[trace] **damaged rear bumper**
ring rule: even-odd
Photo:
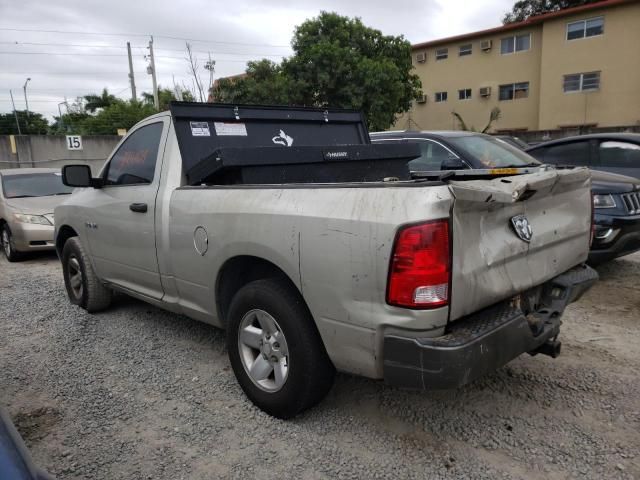
[[[421,389],[447,389],[462,386],[504,365],[523,353],[544,353],[555,356],[559,351],[559,343],[553,343],[560,331],[561,315],[568,304],[575,301],[597,281],[599,275],[588,266],[578,266],[542,285],[539,309],[526,316],[516,301],[508,301],[499,303],[451,323],[444,336],[433,338],[407,338],[396,335],[384,336],[384,378],[386,383],[406,388]]]

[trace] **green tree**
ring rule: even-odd
[[[117,100],[114,103],[104,108],[95,115],[87,117],[78,126],[78,133],[85,135],[115,135],[118,129],[129,129],[139,121],[155,113],[154,106],[140,102]]]
[[[317,18],[310,19],[296,28],[292,42],[294,54],[279,65],[267,60],[250,63],[245,76],[229,80],[221,80],[212,92],[213,100],[252,103],[263,103],[346,108],[361,110],[366,116],[370,129],[381,130],[389,127],[395,120],[396,115],[408,111],[412,101],[421,94],[421,84],[418,76],[412,73],[411,44],[402,37],[385,36],[380,31],[367,27],[357,18],[353,19],[333,13],[322,12]]]
[[[174,91],[168,88],[158,87],[159,111],[166,111],[169,107],[169,103],[172,101],[178,100]],[[142,92],[143,103],[152,106],[154,105],[154,98],[153,93],[147,92]],[[194,101],[193,93],[186,89],[181,89],[180,94],[182,101]]]
[[[93,113],[99,109],[103,109],[114,104],[118,100],[116,96],[109,94],[107,88],[104,88],[101,95],[91,94],[84,96],[85,103],[84,107],[86,111]]]
[[[213,101],[235,103],[276,104],[291,104],[294,97],[292,83],[283,71],[282,66],[270,60],[265,59],[249,62],[245,74],[237,78],[221,78],[211,92]]]
[[[596,3],[604,0],[519,0],[514,5],[511,12],[507,12],[503,19],[503,23],[506,24],[524,21],[530,17],[550,12],[558,11],[564,9],[592,3]]]
[[[27,116],[27,110],[17,111],[19,126],[20,124],[20,133],[23,134],[42,135],[48,133],[49,127],[48,121],[41,114],[29,111]],[[18,128],[16,124],[15,112],[8,113],[0,114],[0,135],[18,135]]]

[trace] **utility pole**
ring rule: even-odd
[[[128,59],[129,67],[129,76],[131,88],[132,100],[134,103],[137,99],[135,81],[133,69],[132,56],[130,42],[127,42]]]
[[[154,102],[155,110],[159,110],[159,103],[157,83],[155,63],[154,57],[153,44],[153,37],[152,35],[149,43],[150,57],[150,65],[147,69],[148,73],[152,74],[152,79]]]
[[[25,100],[26,108],[26,113],[28,119],[29,117],[29,110],[27,94],[27,85],[31,78],[27,78],[23,86]]]
[[[15,106],[14,100],[11,89],[10,91],[10,95],[12,103],[14,113],[16,122],[16,125],[18,130],[18,134],[21,135],[21,131],[18,118],[17,112]]]
[[[59,105],[66,104],[66,100],[63,102],[58,103],[59,119],[59,128],[62,130],[64,126],[63,123],[63,118],[62,113]],[[67,105],[67,109],[68,111],[68,107]]]

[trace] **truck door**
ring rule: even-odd
[[[112,156],[102,172],[104,187],[94,190],[95,196],[92,200],[91,218],[86,221],[87,234],[95,268],[99,277],[109,282],[154,298],[161,298],[163,294],[157,259],[155,231],[155,209],[160,177],[163,152],[169,123],[167,119],[161,119],[143,125],[132,131]]]

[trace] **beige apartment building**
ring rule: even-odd
[[[502,115],[491,131],[508,132],[571,129],[583,127],[623,127],[640,125],[640,0],[606,0],[602,2],[533,17],[526,21],[491,29],[414,45],[412,54],[415,68],[422,81],[424,96],[413,104],[411,111],[398,118],[394,129],[435,130],[460,128],[451,112],[458,112],[468,125],[480,129],[486,125],[491,109],[500,107]]]

